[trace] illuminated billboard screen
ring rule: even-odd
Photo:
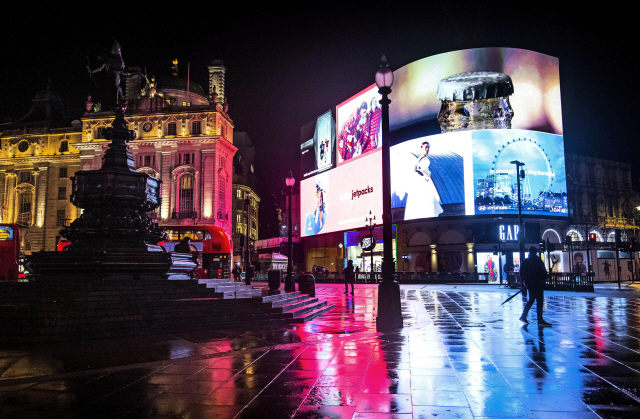
[[[301,221],[305,223],[302,232],[302,236],[306,236],[358,228],[364,226],[364,220],[370,211],[374,214],[382,214],[382,179],[381,175],[382,153],[378,150],[350,163],[301,181]]]
[[[302,141],[301,144],[301,171],[303,179],[330,169],[335,166],[335,123],[330,110],[322,115],[318,117],[316,121],[305,125],[301,130]]]
[[[511,161],[517,160],[524,163],[525,177],[521,179],[523,215],[568,217],[568,211],[558,59],[532,51],[509,48],[478,48],[447,53],[421,59],[396,70],[390,100],[391,185],[393,221],[398,221],[460,216],[517,214],[517,173]],[[381,177],[381,132],[379,96],[376,86],[372,85],[336,107],[335,164],[322,173],[303,177],[301,198],[303,215],[307,224],[303,230],[305,236],[362,227],[364,217],[371,211],[378,216],[382,210]],[[364,189],[372,184],[373,190],[354,201],[353,192]],[[303,172],[310,173],[318,167]]]
[[[376,150],[379,150],[382,144],[381,125],[381,109],[379,101],[381,97],[375,84],[337,106],[336,110],[337,120],[337,166],[342,165]]]
[[[567,216],[568,212],[560,99],[558,59],[534,52],[508,48],[483,48],[441,54],[414,62],[397,70],[390,100],[392,207],[394,221],[466,215],[490,215],[517,214],[517,180],[514,159],[524,163],[525,176],[521,181],[523,213],[528,215]]]

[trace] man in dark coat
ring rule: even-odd
[[[354,273],[353,259],[348,261],[348,266],[344,269],[345,281],[345,294],[348,294],[348,285],[350,282],[351,286],[351,295],[354,295],[355,271]]]
[[[521,322],[528,323],[527,315],[535,299],[536,303],[538,326],[550,326],[552,325],[543,319],[543,311],[544,289],[545,282],[548,277],[548,273],[542,260],[537,256],[538,250],[534,245],[529,250],[529,256],[521,264],[520,273],[525,285],[530,290],[530,297],[520,318]]]

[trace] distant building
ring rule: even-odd
[[[255,148],[246,132],[235,132],[234,137],[234,144],[238,149],[233,160],[233,227],[234,263],[244,263],[246,258],[246,248],[249,247],[250,257],[253,262],[257,261],[254,245],[258,238],[258,220],[260,199],[255,191],[256,183],[254,167]],[[245,200],[249,198],[249,212],[248,215]]]
[[[71,112],[65,109],[59,96],[48,87],[34,96],[31,108],[23,117],[13,122],[0,124],[0,223],[17,223],[22,229],[21,247],[26,254],[36,251],[54,249],[59,230],[67,223],[78,216],[78,209],[70,203],[71,183],[70,179],[80,167],[79,150],[74,147],[82,141],[82,123],[78,120],[83,111]]]
[[[587,239],[589,233],[596,233],[598,241],[614,241],[615,235],[615,229],[623,229],[623,240],[635,234],[638,228],[637,221],[637,194],[632,187],[631,174],[632,164],[566,153],[567,188],[572,209],[573,223],[568,229],[568,234],[576,240],[582,241]]]

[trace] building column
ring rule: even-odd
[[[436,249],[437,245],[435,244],[431,244],[430,246],[432,250],[431,251],[431,272],[435,274],[438,270],[437,261],[437,253]]]
[[[16,219],[16,213],[15,209],[16,203],[16,189],[15,191],[17,176],[15,173],[7,173],[5,181],[5,198],[7,213],[7,223],[15,223]]]
[[[161,216],[162,220],[170,219],[171,215],[171,168],[173,155],[171,151],[161,151],[161,158],[158,163],[159,165],[160,179],[162,180],[163,184],[161,191],[162,200],[161,211]]]
[[[215,154],[215,150],[211,149],[209,150],[201,150],[201,157],[202,161],[201,168],[203,182],[202,206],[203,215],[207,218],[213,217],[214,222],[217,216],[214,210],[214,174]]]
[[[45,221],[47,197],[48,171],[48,166],[39,167],[39,180],[37,188],[37,201],[36,222],[37,227],[45,227]]]
[[[30,226],[36,225],[36,216],[37,210],[36,212],[38,201],[37,202],[38,192],[38,187],[39,171],[32,171],[33,179],[33,190],[31,210],[31,215]]]
[[[467,249],[467,270],[470,274],[475,272],[474,249],[474,243],[466,243]]]
[[[6,178],[6,170],[2,169],[0,172],[0,223],[6,223],[7,212],[6,201],[5,202],[6,194],[5,190]]]

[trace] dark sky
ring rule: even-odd
[[[426,56],[466,48],[498,46],[528,49],[559,57],[566,151],[635,163],[640,147],[635,129],[638,66],[632,62],[638,51],[635,18],[629,10],[606,8],[617,2],[600,3],[599,8],[586,8],[586,2],[534,2],[527,8],[516,2],[483,1],[474,3],[433,1],[406,5],[402,2],[375,3],[371,2],[301,2],[299,6],[278,7],[271,1],[268,7],[255,8],[242,1],[236,9],[227,4],[235,2],[173,3],[165,8],[154,4],[139,10],[127,5],[117,10],[107,2],[90,2],[78,9],[64,8],[58,3],[4,16],[1,41],[4,58],[0,82],[0,118],[23,116],[33,96],[51,78],[54,89],[61,94],[67,107],[81,107],[88,93],[92,93],[94,102],[113,105],[113,90],[107,77],[96,77],[98,88],[85,72],[87,55],[95,66],[97,54],[110,47],[114,36],[120,42],[126,64],[146,66],[148,74],[168,74],[172,58],[179,58],[182,74],[186,74],[186,63],[191,62],[191,78],[207,89],[206,66],[210,59],[224,59],[227,70],[226,92],[236,131],[247,131],[257,150],[257,175],[274,193],[282,189],[289,168],[298,173],[299,127],[371,84],[382,53],[386,54],[392,70]],[[576,11],[563,3],[582,7]]]

